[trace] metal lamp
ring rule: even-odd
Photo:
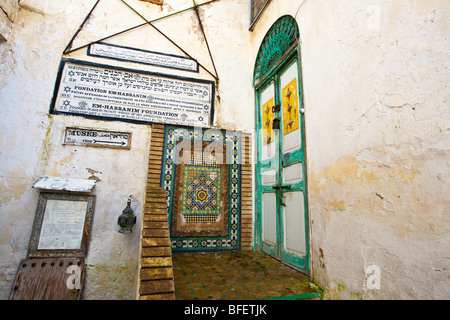
[[[122,214],[119,216],[118,220],[118,224],[120,227],[119,233],[127,234],[132,233],[132,228],[136,223],[136,216],[135,216],[133,211],[131,208],[131,194],[128,199],[126,208],[124,209]]]

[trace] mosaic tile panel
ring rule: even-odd
[[[172,251],[202,251],[235,250],[240,249],[241,239],[240,231],[241,227],[240,209],[241,205],[241,138],[239,133],[233,132],[171,126],[165,126],[164,151],[161,178],[161,183],[166,192],[166,196],[171,234]]]
[[[221,174],[216,178],[219,183],[216,183],[216,189],[210,188],[210,196],[206,198],[202,198],[203,191],[209,191],[205,188],[194,188],[196,180],[194,178],[213,169],[211,165],[206,165],[199,163],[194,163],[187,157],[184,161],[176,165],[174,186],[173,191],[171,224],[171,237],[198,237],[202,236],[213,237],[224,237],[229,235],[228,225],[229,221],[228,203],[229,201],[229,169],[227,165],[223,164],[213,166],[217,169],[209,173],[213,176]],[[214,211],[200,209],[212,209],[212,203],[219,198],[219,204]],[[189,197],[187,190],[190,186],[195,193]],[[200,202],[193,199],[195,196],[200,197]],[[203,142],[203,150],[209,144]],[[203,206],[194,203],[201,203],[203,201]],[[204,202],[210,198],[210,203]],[[185,205],[191,200],[189,206]]]
[[[221,172],[220,168],[209,168],[193,166],[186,166],[184,172],[182,203],[182,212],[187,223],[201,223],[216,222],[220,213],[221,195]]]

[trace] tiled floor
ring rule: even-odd
[[[173,260],[176,300],[215,300],[292,299],[302,299],[320,297],[320,290],[304,275],[263,253],[254,251],[227,251],[219,252],[173,253]]]

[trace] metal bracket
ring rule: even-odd
[[[272,188],[277,190],[290,189],[291,189],[291,185],[276,185],[278,186],[273,186]]]
[[[271,187],[276,190],[277,190],[281,191],[278,193],[279,201],[280,205],[282,206],[286,206],[286,203],[284,201],[284,195],[283,193],[284,189],[291,189],[291,185],[282,185],[280,184],[276,186]]]

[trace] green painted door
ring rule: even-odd
[[[274,69],[256,89],[257,110],[256,117],[258,158],[257,165],[257,224],[256,233],[257,245],[260,250],[308,274],[309,270],[309,257],[307,211],[307,193],[305,180],[304,125],[301,90],[301,81],[297,48],[291,54]]]

